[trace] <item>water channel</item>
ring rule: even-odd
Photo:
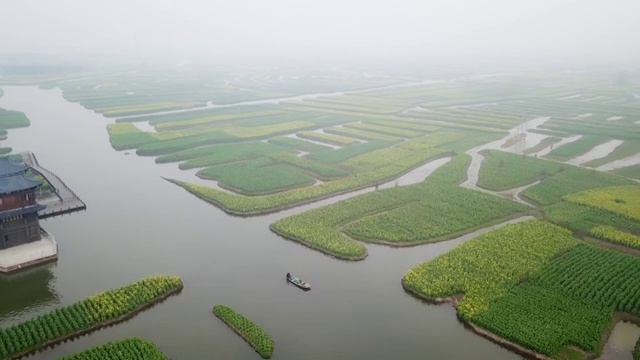
[[[87,204],[87,211],[42,221],[43,227],[54,234],[59,244],[59,259],[57,263],[9,277],[0,277],[0,326],[4,327],[62,305],[69,304],[103,290],[127,284],[145,276],[163,273],[181,275],[186,286],[182,293],[122,324],[99,331],[32,356],[33,359],[52,359],[113,340],[136,336],[154,341],[171,359],[256,359],[257,355],[250,347],[211,314],[211,307],[216,304],[230,305],[262,326],[275,340],[274,359],[441,359],[517,359],[521,358],[470,332],[457,321],[453,307],[427,305],[406,294],[400,284],[401,277],[414,265],[433,258],[479,233],[435,244],[399,249],[370,245],[368,259],[360,262],[339,261],[277,236],[268,230],[268,225],[276,219],[337,200],[331,199],[265,216],[247,218],[231,217],[161,178],[179,172],[176,165],[157,166],[152,159],[114,151],[109,144],[105,117],[63,99],[60,90],[42,90],[35,87],[4,87],[5,94],[0,99],[0,107],[25,112],[33,124],[28,128],[10,131],[6,145],[17,151],[34,151],[41,164],[58,174]],[[286,284],[283,276],[288,271],[312,283],[313,290],[306,293]]]

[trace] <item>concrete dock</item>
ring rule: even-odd
[[[7,273],[30,267],[57,259],[58,251],[58,247],[54,237],[43,229],[41,229],[41,240],[13,247],[0,251],[0,273]]]

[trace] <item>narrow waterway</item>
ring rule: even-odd
[[[624,142],[621,140],[612,140],[605,143],[598,145],[594,147],[588,152],[582,155],[576,157],[565,162],[572,165],[581,165],[594,160],[606,157],[611,153],[619,146]]]
[[[633,360],[633,352],[636,344],[640,336],[640,327],[631,323],[625,322],[618,322],[614,328],[606,344],[602,355],[598,360]]]
[[[182,293],[122,324],[102,330],[37,354],[31,359],[52,359],[113,340],[136,336],[154,341],[171,359],[256,359],[255,352],[209,312],[214,304],[229,304],[262,326],[275,340],[274,360],[315,359],[453,359],[517,359],[521,358],[468,331],[458,322],[451,306],[431,306],[416,300],[402,290],[400,279],[412,266],[429,260],[487,229],[447,242],[402,249],[368,245],[369,257],[360,263],[339,261],[277,236],[268,230],[268,225],[276,219],[336,200],[332,199],[265,216],[248,218],[232,217],[161,178],[181,171],[174,164],[156,165],[153,159],[114,151],[109,144],[105,117],[63,100],[59,90],[41,90],[34,87],[4,87],[5,94],[0,100],[0,107],[26,112],[32,124],[30,128],[11,130],[6,144],[16,151],[34,151],[41,165],[57,173],[87,204],[87,211],[42,221],[43,227],[54,234],[59,244],[59,260],[54,264],[9,277],[1,277],[0,326],[6,326],[106,289],[117,287],[154,274],[176,274],[183,278],[186,287]],[[306,293],[286,284],[284,277],[288,271],[310,282],[314,289]],[[419,179],[429,172],[415,175]]]

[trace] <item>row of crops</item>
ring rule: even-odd
[[[59,358],[58,360],[144,360],[170,360],[167,356],[161,352],[159,348],[154,344],[146,340],[138,338],[124,339],[126,340],[113,341],[100,346],[94,347],[88,350],[71,355]]]
[[[634,185],[629,185],[625,186],[618,186],[597,188],[571,194],[564,197],[566,201],[597,208],[603,209],[633,220],[640,220],[640,186]]]
[[[262,358],[269,359],[274,351],[274,343],[267,333],[256,324],[231,308],[223,305],[217,305],[213,307],[213,314],[234,330],[246,341],[251,345]]]
[[[56,309],[50,312],[4,329],[0,329],[0,358],[11,358],[18,357],[45,346],[57,343],[64,340],[118,321],[123,320],[159,300],[182,289],[183,284],[179,277],[171,276],[155,276],[142,279],[132,284],[97,294],[68,306]]]

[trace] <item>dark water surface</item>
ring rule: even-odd
[[[137,336],[151,340],[174,360],[216,359],[260,359],[255,352],[211,313],[213,304],[226,304],[241,312],[264,328],[275,340],[273,359],[453,359],[515,359],[519,357],[468,331],[457,321],[453,307],[426,305],[405,293],[399,281],[407,270],[448,250],[465,239],[410,248],[396,249],[369,245],[369,258],[359,263],[339,261],[277,236],[267,229],[274,219],[300,211],[293,210],[261,217],[244,218],[232,217],[163,180],[159,176],[179,177],[177,165],[158,166],[150,159],[114,151],[109,144],[105,118],[63,99],[59,90],[41,90],[34,87],[4,87],[5,95],[0,98],[0,107],[25,112],[33,124],[27,129],[11,130],[3,146],[12,146],[15,151],[33,151],[41,164],[61,177],[88,205],[87,211],[43,221],[41,225],[55,236],[59,246],[59,259],[56,264],[38,268],[10,277],[0,277],[0,326],[7,326],[58,306],[72,303],[100,291],[131,283],[142,277],[158,274],[174,274],[182,277],[186,287],[182,293],[120,325],[101,330],[33,356],[38,359],[52,359],[113,340]],[[311,283],[314,290],[306,293],[285,283],[285,272],[290,272]]]

